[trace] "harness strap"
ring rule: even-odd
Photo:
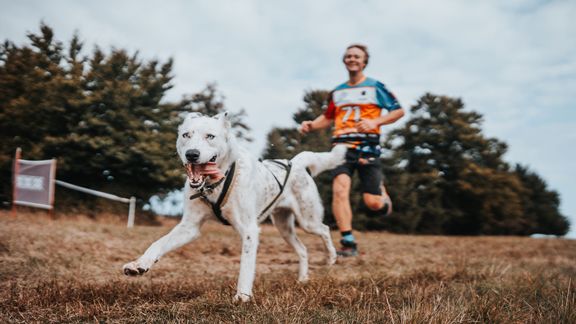
[[[221,207],[227,202],[230,187],[235,177],[235,168],[236,162],[233,162],[226,174],[222,190],[216,202],[217,203],[212,203],[205,195],[203,191],[190,196],[190,200],[198,198],[202,198],[202,201],[210,205],[216,217],[225,225],[230,225],[230,223],[223,217]],[[220,184],[221,182],[220,180],[216,185]]]
[[[229,194],[229,190],[231,185],[232,184],[235,177],[235,172],[236,162],[233,162],[228,172],[227,171],[226,179],[224,182],[224,186],[216,203],[218,210],[217,216],[221,221],[227,225],[230,225],[228,221],[225,220],[222,216],[221,210],[220,208],[227,202]],[[220,216],[218,216],[219,213]]]
[[[286,164],[281,162],[277,160],[267,160],[267,161],[276,163],[277,164],[285,168],[286,169],[286,173],[285,178],[283,184],[280,183],[280,182],[275,175],[271,172],[274,178],[278,184],[280,189],[278,194],[277,195],[270,203],[260,214],[260,216],[264,215],[273,205],[276,202],[283,192],[289,177],[291,169],[291,163],[289,160]]]

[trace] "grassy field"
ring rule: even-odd
[[[115,322],[274,323],[576,323],[576,241],[560,239],[536,239],[516,237],[456,237],[396,235],[383,233],[358,233],[361,255],[357,258],[341,260],[330,268],[323,265],[323,248],[319,238],[300,232],[300,236],[309,249],[311,264],[311,281],[305,285],[297,282],[297,256],[270,225],[262,228],[253,302],[237,305],[232,302],[240,258],[239,237],[229,228],[209,221],[199,240],[166,256],[144,277],[126,278],[121,270],[123,264],[136,258],[155,240],[167,232],[176,222],[164,220],[162,226],[140,226],[128,231],[121,222],[112,219],[95,221],[84,217],[60,217],[54,221],[42,213],[12,215],[0,211],[0,322]],[[334,242],[339,238],[333,233]]]

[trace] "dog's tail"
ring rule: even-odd
[[[324,171],[332,169],[344,163],[347,147],[342,144],[338,144],[329,152],[316,152],[304,151],[295,156],[291,161],[293,166],[307,168],[312,176],[313,177]]]

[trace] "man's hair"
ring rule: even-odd
[[[364,62],[366,65],[367,67],[369,60],[369,54],[367,46],[362,44],[355,43],[350,45],[346,48],[346,51],[352,48],[357,48],[364,52],[365,54],[365,58]],[[345,55],[344,53],[343,60],[344,62],[345,56]]]

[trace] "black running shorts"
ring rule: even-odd
[[[371,194],[378,195],[382,195],[381,186],[383,179],[382,166],[379,157],[362,157],[369,163],[365,164],[359,164],[360,152],[349,149],[346,154],[346,162],[332,170],[332,174],[333,178],[341,174],[346,174],[352,178],[354,171],[357,169],[360,180],[361,192]]]

